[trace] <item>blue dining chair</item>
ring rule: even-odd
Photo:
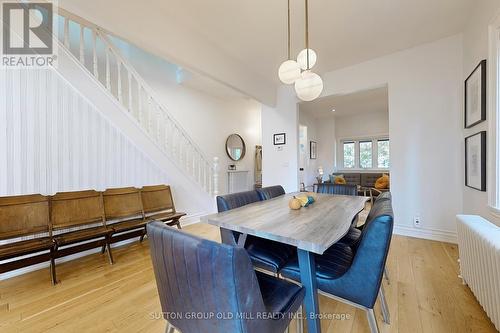
[[[348,232],[339,242],[347,245],[355,249],[358,245],[361,237],[362,231],[366,223],[358,227],[351,228]],[[376,198],[372,207],[365,221],[369,221],[373,219],[373,216],[377,216],[383,207],[380,203],[386,200],[392,201],[392,197],[390,192],[384,192]],[[390,280],[388,268],[384,266],[384,277],[390,285]]]
[[[317,184],[316,192],[319,193],[337,195],[344,195],[357,196],[358,192],[357,187],[356,185],[340,184],[327,183],[323,183],[321,184]]]
[[[262,333],[285,332],[293,316],[302,304],[305,292],[304,288],[293,283],[254,271],[250,258],[244,249],[199,238],[155,221],[146,225],[155,277],[164,319],[168,321],[166,333],[171,333],[175,328],[183,333],[218,333],[222,332],[241,333],[257,332]]]
[[[275,185],[277,186],[271,186],[257,189],[257,191],[259,195],[261,200],[267,200],[278,197],[285,194],[285,192],[284,188],[280,185]]]
[[[316,192],[318,193],[336,195],[342,195],[357,196],[358,194],[357,185],[340,184],[326,183],[317,184]],[[339,242],[350,246],[354,246],[359,240],[361,233],[356,227],[358,220],[358,215],[353,220],[350,228],[348,232]]]
[[[277,242],[256,237],[250,235],[246,238],[244,247],[247,250],[254,265],[257,269],[277,275],[279,270],[285,265],[288,260],[296,254],[296,248],[290,245],[284,244]],[[245,205],[260,201],[262,198],[257,191],[243,192],[225,195],[216,197],[217,203],[218,211],[221,212],[241,207]],[[226,244],[237,245],[239,239],[240,233],[231,231],[224,228],[220,228],[222,242]],[[273,190],[269,193],[275,194],[280,192],[279,191]]]
[[[359,243],[363,228],[365,224],[359,226],[353,225],[348,232],[339,242],[347,245],[351,247],[356,247]],[[384,192],[376,198],[372,207],[365,221],[371,220],[373,216],[377,215],[379,207],[378,203],[383,202],[381,201],[387,200],[391,201],[392,197],[390,192]],[[388,274],[386,274],[386,278],[389,282]],[[357,224],[357,218],[355,224]]]
[[[380,298],[384,321],[390,324],[390,315],[382,284],[382,278],[393,231],[393,214],[391,200],[384,200],[379,202],[376,212],[368,222],[363,230],[359,244],[355,249],[340,243],[335,244],[322,255],[316,255],[316,279],[319,292],[329,297],[362,309],[366,311],[371,333],[379,332],[373,309],[378,295]],[[300,281],[299,261],[295,258],[284,266],[280,273],[284,277],[291,280]]]

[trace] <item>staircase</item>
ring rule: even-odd
[[[127,117],[134,122],[136,126],[161,152],[172,163],[185,175],[194,182],[207,194],[211,196],[218,194],[218,176],[217,172],[218,158],[209,159],[168,111],[159,101],[154,92],[131,65],[122,55],[109,36],[103,29],[60,8],[57,14],[59,26],[56,33],[59,40],[59,62],[65,61],[61,54],[68,55],[99,85],[101,89]],[[78,90],[84,90],[90,87],[80,84],[78,79],[70,83],[74,86],[79,85]],[[69,66],[60,65],[60,69],[69,72],[76,73],[75,69],[71,70]]]

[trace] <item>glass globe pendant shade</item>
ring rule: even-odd
[[[280,65],[278,73],[280,80],[285,84],[292,84],[298,79],[301,77],[301,73],[299,65],[296,61],[292,60],[287,60]]]
[[[304,101],[311,101],[319,97],[323,89],[323,82],[320,76],[310,71],[304,71],[301,76],[301,78],[295,81],[295,90],[298,98]]]
[[[301,69],[306,70],[311,69],[316,63],[317,59],[317,55],[315,51],[309,48],[310,49],[304,49],[299,53],[297,57],[297,61],[300,66]],[[307,50],[309,50],[309,67],[308,69],[307,62]]]

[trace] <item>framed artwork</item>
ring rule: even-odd
[[[480,191],[486,191],[486,131],[483,131],[470,136],[465,139],[465,185]]]
[[[310,141],[310,159],[316,159],[317,157],[317,143],[314,141]]]
[[[273,135],[273,141],[274,145],[285,145],[286,143],[286,133],[278,133]]]
[[[470,76],[465,80],[465,113],[464,117],[465,123],[465,128],[469,128],[481,122],[486,120],[486,109],[487,105],[486,96],[486,80],[487,76],[486,67],[486,60],[483,60],[474,70]]]

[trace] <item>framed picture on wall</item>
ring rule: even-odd
[[[274,145],[285,145],[286,143],[286,133],[278,133],[273,135],[273,141]]]
[[[310,141],[310,159],[317,159],[317,143],[314,141]]]
[[[474,70],[470,76],[465,80],[465,113],[464,117],[465,123],[465,128],[469,128],[481,122],[486,120],[486,109],[487,105],[486,96],[486,79],[487,75],[486,68],[486,60],[483,60]]]
[[[486,131],[483,131],[465,138],[465,185],[480,191],[486,191]]]

